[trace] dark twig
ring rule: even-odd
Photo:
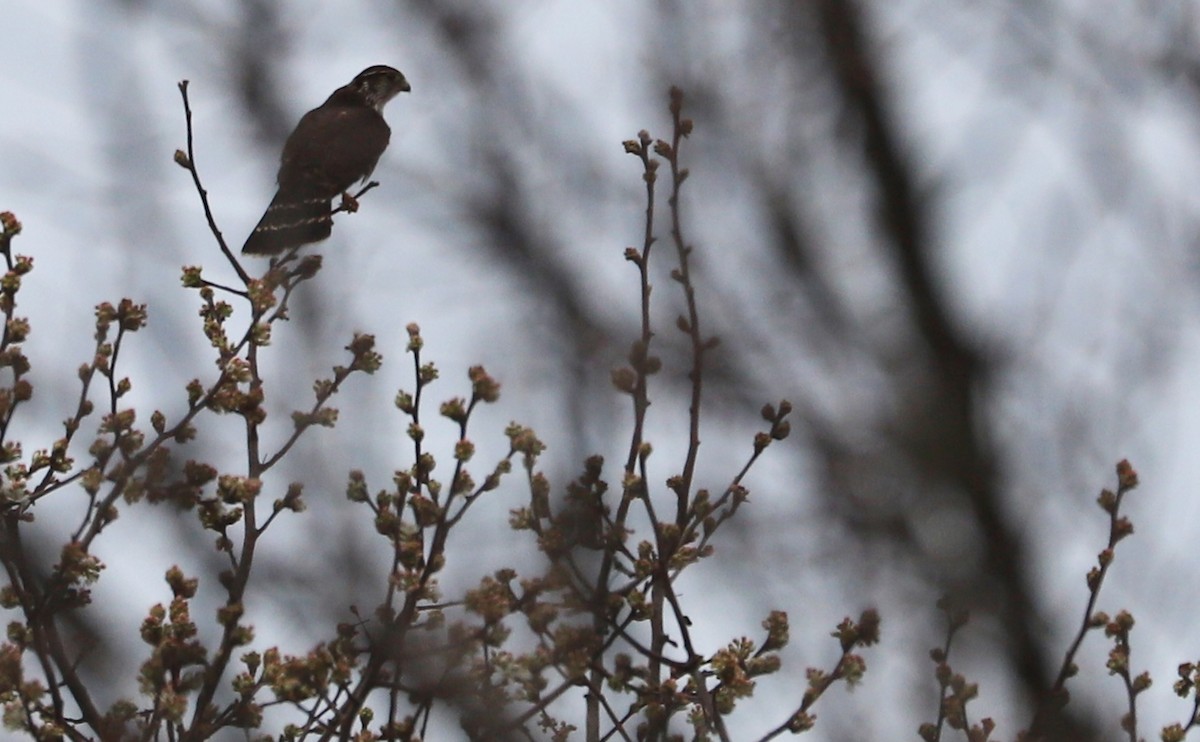
[[[1028,738],[1031,742],[1042,738],[1052,715],[1070,700],[1065,687],[1067,680],[1076,673],[1075,657],[1088,631],[1103,627],[1107,622],[1095,614],[1095,608],[1104,579],[1113,560],[1116,543],[1132,533],[1132,524],[1119,511],[1125,495],[1138,485],[1137,474],[1128,461],[1122,460],[1117,466],[1118,486],[1115,494],[1109,489],[1102,490],[1097,502],[1109,515],[1110,529],[1107,547],[1098,554],[1098,564],[1090,570],[1087,576],[1089,595],[1080,626],[1062,661],[1054,683],[1047,695],[1038,706],[1028,731]]]
[[[243,283],[248,285],[251,279],[228,246],[216,222],[209,203],[207,191],[203,186],[195,162],[192,120],[192,114],[188,94],[189,80],[183,80],[178,85],[182,97],[185,113],[187,137],[187,153],[176,151],[175,161],[192,175],[193,181],[200,198],[208,225],[220,249],[236,272]]]

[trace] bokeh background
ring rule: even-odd
[[[299,652],[381,594],[384,546],[342,494],[348,470],[362,469],[376,488],[410,460],[394,391],[411,385],[404,326],[417,321],[443,374],[435,398],[467,393],[466,366],[482,362],[504,385],[504,397],[475,422],[481,459],[502,455],[507,421],[529,423],[550,446],[544,462],[559,492],[589,453],[606,453],[616,482],[632,411],[607,381],[637,333],[637,274],[621,253],[641,240],[643,199],[638,163],[620,147],[640,129],[668,136],[667,87],[681,86],[697,128],[683,153],[691,173],[683,206],[705,327],[723,339],[707,377],[700,482],[720,490],[747,456],[761,404],[785,397],[795,403],[794,432],[750,477],[751,504],[716,542],[717,556],[685,581],[682,592],[709,652],[740,635],[756,636],[769,609],[788,610],[793,626],[783,674],[765,680],[732,722],[738,739],[750,739],[786,719],[803,692],[805,665],[830,665],[837,649],[827,633],[842,616],[877,606],[885,626],[864,684],[820,701],[817,740],[916,739],[916,726],[937,714],[929,648],[941,642],[936,597],[949,592],[974,609],[954,664],[982,686],[973,715],[995,717],[1006,740],[1025,724],[1083,614],[1084,575],[1107,538],[1107,519],[1093,502],[1121,457],[1130,457],[1144,483],[1128,502],[1137,535],[1122,545],[1099,608],[1135,612],[1133,668],[1152,672],[1157,685],[1140,699],[1143,737],[1189,712],[1169,690],[1178,663],[1200,657],[1195,560],[1200,413],[1196,238],[1200,211],[1200,23],[1195,2],[820,0],[763,3],[530,0],[347,2],[236,0],[6,0],[0,25],[0,204],[25,224],[15,248],[36,258],[19,313],[30,317],[36,395],[18,432],[30,451],[54,440],[78,393],[74,370],[89,354],[93,305],[127,296],[150,305],[151,323],[121,358],[140,410],[181,411],[186,380],[213,372],[192,294],[178,284],[180,266],[202,264],[212,280],[234,280],[206,227],[192,182],[171,160],[186,135],[177,81],[190,79],[198,164],[224,236],[239,246],[270,198],[279,147],[296,120],[364,67],[382,62],[403,69],[414,89],[388,106],[393,138],[359,214],[339,216],[319,280],[306,286],[264,367],[279,441],[355,330],[377,335],[386,366],[339,397],[340,426],[309,434],[272,487],[304,480],[310,512],[271,529],[256,587],[260,643]],[[137,623],[151,604],[170,598],[161,573],[178,562],[216,596],[211,540],[188,515],[148,507],[126,510],[99,550],[109,568],[80,627],[92,677],[112,677],[109,700],[136,693]],[[671,328],[682,302],[660,262],[655,295],[666,372],[653,380],[650,436],[661,481],[680,467],[686,432],[685,339]],[[536,569],[536,554],[506,523],[523,494],[516,478],[479,509],[459,540],[468,557],[447,574],[447,592],[501,566]],[[1064,739],[1118,739],[1124,691],[1104,670],[1106,648],[1097,634],[1086,643]],[[186,455],[237,467],[237,421],[210,420]],[[84,500],[64,491],[39,520],[49,561]]]

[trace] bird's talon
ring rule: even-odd
[[[358,199],[356,198],[348,192],[343,192],[342,195],[341,208],[349,213],[353,213],[357,212],[359,205]]]

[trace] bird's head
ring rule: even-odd
[[[375,65],[364,70],[357,75],[348,87],[363,97],[367,104],[381,112],[385,104],[398,94],[402,92],[408,92],[412,89],[404,76],[399,70],[385,65]]]

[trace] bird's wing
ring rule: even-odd
[[[303,117],[285,144],[279,174],[280,187],[296,184],[318,184],[327,189],[330,197],[345,190],[371,173],[390,140],[390,129],[380,114],[369,107],[349,106],[343,107],[314,109]]]

